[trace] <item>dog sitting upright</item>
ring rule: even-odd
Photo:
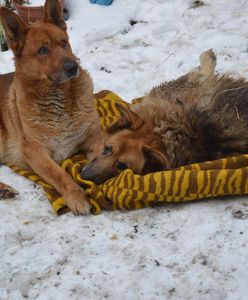
[[[89,212],[90,206],[86,200],[84,192],[62,168],[57,163],[70,156],[80,149],[88,153],[95,152],[93,140],[99,134],[98,119],[93,100],[93,83],[88,73],[79,66],[75,57],[72,52],[66,31],[66,27],[58,0],[47,0],[45,4],[43,21],[28,25],[17,15],[4,7],[0,7],[0,18],[5,31],[9,47],[13,50],[16,69],[15,73],[0,75],[0,162],[6,164],[17,165],[24,168],[31,168],[47,182],[55,187],[65,200],[68,206],[74,214],[85,214]],[[1,191],[8,193],[8,186],[0,184]]]
[[[153,89],[142,101],[127,108],[118,105],[122,117],[107,130],[105,146],[101,154],[83,169],[82,174],[83,179],[91,180],[98,184],[128,168],[132,169],[134,173],[142,175],[151,172],[175,168],[188,164],[248,153],[248,83],[242,79],[236,80],[227,75],[220,75],[214,74],[216,59],[214,53],[210,50],[200,54],[200,67],[174,81],[167,82]]]

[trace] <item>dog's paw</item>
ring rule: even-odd
[[[86,215],[90,213],[91,205],[85,200],[75,200],[77,201],[72,201],[74,202],[69,204],[71,205],[68,205],[70,209],[74,215]]]
[[[79,188],[74,190],[68,195],[64,196],[64,200],[65,199],[67,205],[74,215],[85,215],[90,213],[91,206],[86,199],[85,191],[80,188]]]
[[[210,75],[214,72],[216,65],[217,59],[215,54],[212,49],[209,49],[209,50],[202,52],[200,56],[200,60],[201,70],[204,75]]]
[[[200,60],[202,63],[215,62],[217,60],[216,55],[212,49],[209,49],[209,50],[202,52],[200,56]]]
[[[18,191],[17,191],[12,187],[6,184],[2,183],[0,183],[0,199],[4,199],[13,198],[17,195],[18,195]]]

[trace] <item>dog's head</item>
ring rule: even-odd
[[[26,24],[18,15],[4,7],[0,7],[0,19],[6,34],[9,47],[11,48],[14,54],[16,67],[16,73],[19,74],[30,80],[36,80],[47,79],[53,82],[62,83],[70,79],[79,75],[79,66],[74,55],[73,54],[70,46],[66,29],[66,25],[64,21],[62,11],[58,0],[46,0],[44,11],[43,20],[30,25]]]
[[[101,184],[108,179],[119,174],[122,171],[128,168],[133,170],[135,174],[143,175],[152,172],[164,170],[169,168],[169,163],[164,146],[160,139],[153,131],[150,125],[139,117],[136,113],[129,109],[117,104],[119,110],[121,114],[120,119],[106,130],[105,142],[101,153],[82,170],[82,177],[87,180],[91,180],[97,184]]]

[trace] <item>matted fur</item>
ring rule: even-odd
[[[248,83],[243,79],[236,80],[227,75],[219,75],[214,73],[216,59],[213,52],[210,50],[203,53],[200,57],[201,66],[176,80],[166,83],[154,88],[140,103],[132,105],[128,108],[120,107],[121,119],[111,126],[107,132],[107,136],[105,140],[106,150],[84,169],[82,173],[83,178],[100,183],[110,177],[116,175],[125,168],[131,168],[135,173],[140,174],[169,169],[197,162],[201,162],[244,153],[248,153]]]

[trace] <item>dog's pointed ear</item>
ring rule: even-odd
[[[164,170],[169,169],[169,163],[168,159],[164,153],[162,151],[158,150],[146,145],[142,145],[144,146],[142,148],[145,159],[145,165],[143,171],[145,173],[155,172]]]
[[[132,129],[134,130],[140,128],[144,123],[144,122],[137,114],[127,107],[119,103],[115,103],[116,107],[120,113],[120,117],[115,123],[111,124],[109,128],[108,129],[107,128],[108,132],[114,132],[123,129]]]
[[[64,20],[63,13],[60,4],[59,0],[46,0],[44,7],[43,16],[43,21],[46,22],[51,23],[57,26],[63,30],[66,30],[67,28],[66,24]]]
[[[12,49],[14,53],[18,53],[23,47],[25,42],[27,30],[28,30],[28,25],[16,14],[10,10],[5,7],[0,7],[0,20],[4,29],[9,47]]]

